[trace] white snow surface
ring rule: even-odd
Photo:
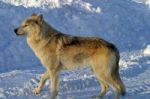
[[[139,3],[143,3],[149,7],[150,7],[150,0],[132,0]]]
[[[150,55],[150,45],[148,45],[144,50],[144,54],[146,55]]]
[[[148,5],[149,0],[0,0],[0,99],[49,99],[50,95],[48,86],[49,82],[46,83],[46,86],[40,95],[37,96],[32,93],[32,89],[39,83],[40,76],[44,71],[44,69],[34,54],[28,46],[24,37],[17,37],[13,31],[25,18],[29,16],[33,13],[38,13],[43,14],[46,21],[58,30],[65,33],[80,36],[94,36],[103,38],[115,44],[119,48],[121,56],[120,65],[120,73],[127,90],[127,94],[125,97],[121,97],[121,99],[150,99],[150,46],[150,8]],[[93,74],[89,68],[85,69],[81,69],[73,71],[62,71],[60,75],[59,99],[91,99],[91,96],[97,95],[100,89],[98,82]],[[112,88],[107,94],[104,99],[113,99],[114,94]]]

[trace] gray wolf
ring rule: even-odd
[[[103,39],[94,37],[81,37],[68,35],[56,30],[44,20],[42,15],[41,15],[34,14],[30,16],[25,20],[23,22],[19,27],[14,30],[16,34],[20,36],[23,35],[27,38],[27,42],[35,54],[40,60],[46,69],[46,71],[41,78],[38,87],[33,90],[34,94],[39,94],[40,92],[43,88],[45,83],[48,79],[52,82],[50,83],[51,95],[51,99],[56,99],[58,92],[58,80],[59,74],[61,70],[66,69],[71,70],[86,66],[91,66],[93,72],[96,77],[101,85],[101,91],[98,96],[99,97],[103,97],[106,93],[110,87],[112,87],[115,93],[114,99],[119,99],[120,95],[124,95],[125,93],[125,87],[120,77],[119,72],[119,61],[120,57],[118,49],[116,48],[114,44],[108,42]]]

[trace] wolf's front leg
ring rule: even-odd
[[[56,99],[58,92],[58,78],[59,72],[57,71],[50,71],[50,75],[51,81],[50,86],[51,94],[51,98],[49,99]]]
[[[49,79],[49,73],[46,71],[42,76],[40,80],[40,82],[38,86],[39,87],[37,87],[32,91],[36,94],[39,94],[43,88],[47,79]]]

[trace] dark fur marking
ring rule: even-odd
[[[71,39],[70,43],[64,45],[66,46],[75,45],[79,45],[80,43],[79,39],[76,37],[72,37],[72,41]]]
[[[78,54],[74,56],[73,61],[73,62],[78,63],[82,63],[84,60],[85,59],[89,57],[83,53],[78,53]]]

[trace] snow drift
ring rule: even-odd
[[[47,99],[49,96],[48,88],[45,88],[43,92],[38,96],[33,95],[31,91],[34,86],[36,86],[39,79],[39,74],[43,73],[43,69],[39,61],[28,46],[24,37],[17,37],[14,32],[14,28],[18,27],[23,20],[34,12],[43,14],[46,21],[58,30],[62,32],[67,33],[72,35],[87,36],[92,36],[101,37],[109,41],[114,43],[119,49],[121,54],[120,69],[120,73],[127,88],[127,95],[124,99],[149,99],[150,87],[150,78],[149,80],[150,72],[150,59],[149,55],[145,55],[144,53],[149,53],[150,35],[150,9],[148,5],[149,0],[0,0],[0,73],[0,98],[5,99]],[[74,72],[71,71],[67,72],[66,71],[60,74],[61,78],[61,85],[59,94],[60,98],[65,99],[89,99],[91,95],[96,95],[100,89],[98,85],[97,81],[92,74],[90,69],[85,70],[78,70]],[[110,90],[107,94],[106,98],[110,99],[113,95]],[[48,83],[46,86],[48,87]]]
[[[96,36],[101,37],[109,41],[115,43],[119,47],[120,51],[125,51],[144,48],[150,41],[149,37],[150,25],[150,12],[148,8],[144,5],[133,2],[129,0],[117,0],[107,1],[103,1],[101,0],[96,2],[91,0],[84,1],[80,0],[75,1],[73,0],[55,0],[57,1],[52,0],[48,1],[49,0],[36,0],[37,2],[35,2],[28,0],[26,2],[26,4],[24,0],[5,0],[6,4],[0,1],[0,19],[4,21],[0,21],[1,33],[0,37],[1,41],[0,48],[1,53],[0,54],[0,62],[1,66],[5,66],[4,70],[2,68],[0,71],[4,71],[8,70],[11,68],[28,68],[36,65],[40,65],[40,64],[26,43],[25,38],[19,38],[14,34],[13,29],[17,27],[25,18],[35,12],[44,14],[45,19],[54,27],[60,31],[66,33],[75,35],[88,36]],[[37,3],[30,6],[30,2]],[[60,5],[53,7],[53,3],[57,3],[54,5]],[[22,6],[14,6],[18,4]],[[50,4],[46,7],[45,4]],[[44,6],[44,10],[43,7],[41,7]],[[43,3],[38,3],[39,2]]]

